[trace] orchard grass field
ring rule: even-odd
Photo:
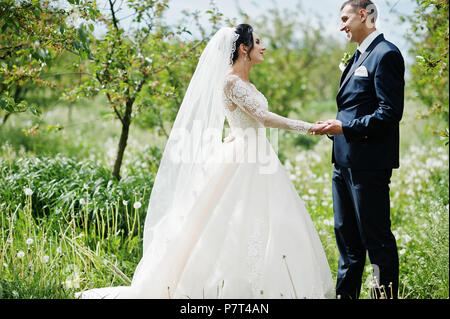
[[[142,233],[149,196],[157,170],[165,139],[137,126],[132,127],[122,170],[122,178],[119,183],[111,174],[120,127],[115,121],[103,119],[102,108],[103,99],[99,98],[92,102],[81,102],[73,106],[70,117],[67,108],[56,108],[43,114],[40,119],[42,128],[47,123],[59,123],[65,128],[47,132],[43,128],[36,134],[25,134],[21,128],[33,126],[38,119],[28,114],[14,115],[0,130],[0,298],[74,298],[74,292],[95,287],[128,285],[142,254]],[[416,115],[421,105],[408,99],[401,125],[401,167],[393,172],[391,187],[391,214],[392,228],[397,240],[400,259],[400,299],[449,298],[449,194],[448,147],[439,144],[439,137],[426,134],[426,128],[435,125],[432,119],[420,119]],[[299,193],[305,202],[323,244],[335,280],[339,255],[334,238],[331,186],[331,142],[325,137],[301,136],[279,131],[278,153]],[[304,118],[310,121],[335,117],[335,103],[331,101],[306,108]],[[371,263],[367,257],[361,298],[370,298]]]

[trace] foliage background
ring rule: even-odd
[[[168,134],[202,49],[214,30],[223,25],[233,25],[238,22],[225,16],[213,5],[201,12],[186,12],[183,23],[168,26],[162,13],[171,5],[170,1],[128,1],[135,15],[134,26],[139,30],[142,42],[136,41],[137,33],[123,29],[119,21],[116,29],[110,10],[99,10],[93,1],[69,1],[75,10],[56,10],[50,2],[0,0],[0,114],[3,121],[0,127],[0,298],[73,298],[75,291],[88,288],[128,284],[142,253],[142,231],[149,196]],[[409,36],[412,52],[402,52],[414,59],[408,70],[405,111],[401,126],[401,168],[394,171],[391,187],[391,217],[400,252],[401,298],[448,298],[448,178],[448,34],[448,0],[416,0],[416,10],[412,16],[401,17],[406,21],[413,21]],[[335,97],[340,76],[338,65],[345,52],[353,52],[355,46],[345,44],[324,34],[324,25],[313,25],[300,17],[309,16],[300,5],[287,11],[276,6],[257,17],[242,11],[240,19],[253,25],[268,48],[266,61],[252,71],[251,80],[269,100],[271,110],[285,116],[311,121],[334,118],[336,112]],[[331,188],[331,145],[327,139],[278,131],[278,153],[299,193],[305,202],[324,246],[334,277],[339,257],[334,239]],[[141,81],[146,71],[154,73],[135,97],[130,119],[119,179],[112,174],[124,126],[118,115],[126,111],[126,102],[120,98],[137,91],[134,81]],[[369,298],[370,261],[367,261],[362,298]],[[101,23],[107,31],[104,37],[95,36],[94,28]],[[103,88],[95,73],[110,77],[111,81]],[[144,30],[151,23],[152,29]]]

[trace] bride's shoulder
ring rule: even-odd
[[[230,86],[239,84],[239,86],[242,86],[247,87],[250,83],[250,85],[254,85],[249,82],[244,81],[239,75],[232,73],[228,73],[227,75],[226,73],[225,79],[224,81],[226,86]]]
[[[225,75],[225,81],[228,82],[234,82],[240,80],[240,78],[237,74],[231,73],[229,73]]]
[[[224,80],[224,88],[226,89],[230,89],[236,85],[234,84],[236,84],[240,81],[240,77],[238,75],[231,73],[227,73]]]

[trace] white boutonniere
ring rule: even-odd
[[[341,59],[341,63],[339,65],[340,70],[343,72],[347,66],[352,56],[353,55],[348,52],[345,52],[343,58]]]

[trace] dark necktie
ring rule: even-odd
[[[357,49],[355,53],[353,64],[356,64],[358,59],[360,55],[360,51]]]

